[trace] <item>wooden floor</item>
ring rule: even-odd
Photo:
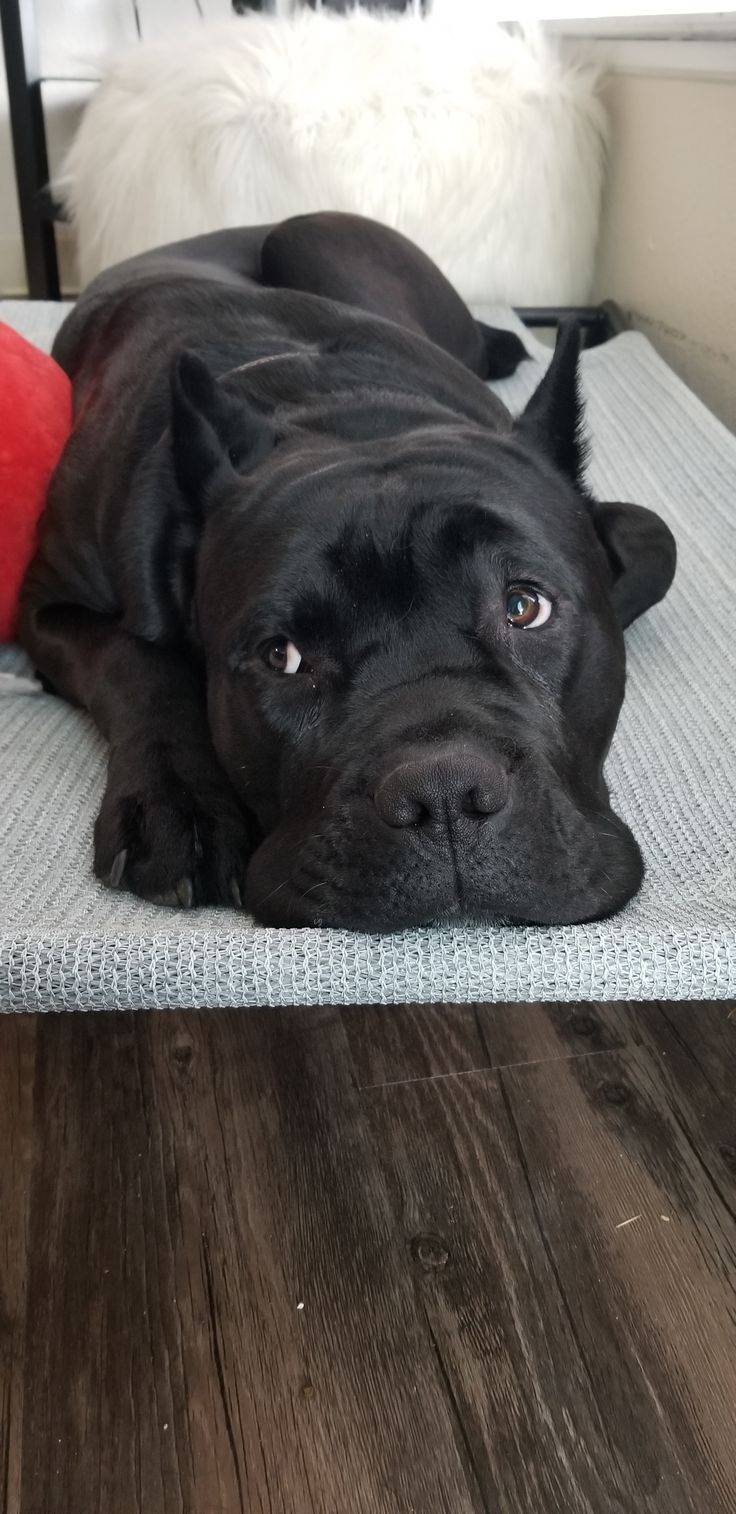
[[[0,1509],[6,1514],[492,1514],[734,1514],[736,1504],[736,1010],[727,1004],[617,1007],[456,1007],[0,1017]]]

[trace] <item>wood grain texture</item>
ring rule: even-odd
[[[44,1034],[39,1072],[41,1144],[58,1151],[35,1191],[26,1372],[39,1388],[26,1408],[26,1445],[50,1447],[52,1453],[25,1461],[22,1514],[104,1508],[107,1514],[261,1511],[265,1514],[343,1514],[347,1510],[475,1511],[479,1507],[444,1387],[414,1309],[412,1285],[381,1179],[364,1136],[337,1014],[256,1011],[238,1014],[121,1017],[112,1023],[59,1021]]]
[[[565,1509],[566,1514],[613,1514],[622,1507],[638,1508],[633,1495],[639,1490],[628,1460],[612,1453],[607,1426],[590,1388],[587,1367],[546,1249],[496,1073],[483,1073],[376,1090],[371,1101],[376,1144],[392,1184],[394,1208],[415,1266],[417,1301],[426,1318],[483,1498],[483,1508],[498,1514],[534,1514]]]
[[[594,1053],[620,1046],[637,1035],[637,1006],[580,1004],[551,1005],[547,1004],[440,1004],[436,1005],[350,1006],[341,1011],[359,1087],[365,1088],[509,1065]]]
[[[478,1005],[477,1016],[478,1031],[487,1050],[489,1066],[499,1067],[592,1055],[621,1046],[638,1037],[638,1005],[572,1003],[568,1004],[520,1004],[504,1006]]]
[[[733,1514],[736,1504],[736,1022],[731,1005],[509,1006],[305,1010],[0,1017],[0,1514],[468,1514]]]
[[[3,1514],[19,1514],[24,1378],[23,1341],[25,1327],[29,1205],[31,1184],[36,1023],[32,1018],[14,1016],[5,1018],[0,1046],[0,1509]]]
[[[665,1057],[644,1046],[607,1054],[505,1070],[500,1076],[539,1222],[586,1363],[591,1388],[619,1457],[636,1456],[640,1509],[693,1514],[729,1514],[736,1506],[736,1235],[732,1188],[713,1182],[713,1166],[694,1131],[692,1113],[684,1116],[682,1094],[673,1099]],[[713,1107],[711,1112],[724,1139],[733,1129],[734,1111]]]
[[[344,1035],[335,1011],[274,1010],[180,1021],[151,1017],[152,1075],[171,1100],[163,1119],[176,1158],[178,1184],[185,1180],[191,1203],[180,1240],[191,1292],[186,1315],[196,1317],[205,1299],[215,1362],[206,1375],[217,1384],[221,1403],[205,1413],[195,1461],[205,1467],[210,1419],[227,1428],[227,1442],[216,1458],[218,1473],[230,1479],[222,1492],[223,1507],[280,1514],[343,1514],[347,1510],[476,1511],[477,1504],[440,1377],[415,1314],[412,1288],[381,1176],[373,1160],[352,1082]],[[201,1508],[207,1485],[200,1474],[192,1489],[193,1507]],[[166,1076],[176,1048],[180,1074]]]
[[[426,1005],[348,1006],[341,1011],[343,1024],[350,1048],[355,1077],[359,1087],[364,1088],[475,1070],[489,1066],[488,1054],[478,1026],[475,1006],[463,1004],[424,1004]]]
[[[178,1510],[182,1505],[182,1460],[170,1434],[175,1411],[186,1399],[176,1307],[171,1233],[176,1201],[165,1165],[159,1125],[147,1107],[144,1059],[139,1055],[146,1028],[134,1015],[42,1017],[39,1026],[36,1090],[36,1158],[30,1232],[25,1378],[34,1390],[25,1397],[24,1446],[36,1451],[23,1457],[21,1514],[105,1509],[110,1514]]]

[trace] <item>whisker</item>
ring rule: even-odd
[[[261,905],[265,904],[279,892],[288,885],[290,880],[287,878],[267,895],[264,899],[260,901]]]

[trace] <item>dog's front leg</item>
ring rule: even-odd
[[[27,616],[22,637],[40,672],[56,692],[87,709],[110,745],[106,789],[94,831],[95,874],[110,887],[127,888],[153,902],[184,906],[220,902],[241,905],[252,839],[252,825],[233,792],[217,758],[208,729],[204,675],[191,654],[154,646],[121,631],[112,619],[75,606],[56,605]]]

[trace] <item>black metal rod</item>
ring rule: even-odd
[[[530,327],[555,328],[565,319],[574,319],[582,329],[585,347],[589,348],[603,343],[617,332],[606,304],[601,306],[543,307],[516,307],[516,313],[526,326]]]
[[[552,327],[556,329],[562,321],[577,321],[583,332],[583,347],[600,347],[601,342],[606,342],[626,327],[618,307],[608,304],[546,304],[542,306],[516,306],[516,313],[526,326]],[[613,313],[621,317],[618,322],[613,319]]]
[[[0,0],[0,19],[5,59],[15,170],[29,294],[31,298],[60,299],[60,290],[57,251],[53,225],[42,216],[41,195],[48,182],[49,174],[34,7],[33,0]]]
[[[553,307],[515,307],[515,312],[526,325],[544,327],[555,327],[566,319],[575,319],[581,325],[598,324],[601,319],[601,306],[555,306]]]

